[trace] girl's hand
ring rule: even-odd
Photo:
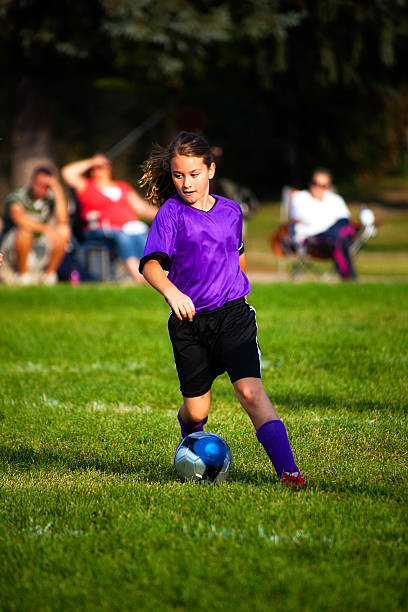
[[[181,320],[186,318],[190,321],[192,321],[194,317],[195,313],[195,307],[191,299],[186,295],[181,292],[180,292],[176,287],[172,288],[165,297],[166,297],[175,315]]]
[[[159,261],[155,259],[151,259],[146,262],[143,268],[143,275],[149,284],[157,290],[167,300],[175,315],[181,320],[188,318],[189,322],[193,320],[195,313],[195,307],[191,299],[180,291],[167,277]]]

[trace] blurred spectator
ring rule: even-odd
[[[343,198],[333,191],[331,173],[327,170],[319,167],[313,173],[307,190],[295,191],[291,196],[289,214],[292,225],[293,238],[298,250],[305,253],[308,247],[312,245],[327,250],[334,262],[337,270],[341,277],[345,279],[355,278],[356,274],[350,254],[350,248],[356,231],[350,221],[350,212]]]
[[[49,285],[57,283],[57,269],[65,253],[65,248],[70,238],[67,204],[62,186],[49,168],[45,167],[36,167],[33,171],[29,184],[18,189],[8,195],[5,202],[4,223],[4,233],[2,243],[2,248],[7,264],[17,271],[14,280],[19,284],[31,284],[34,278],[29,261],[35,261],[39,266],[44,261],[45,270],[41,271],[40,279],[42,283]],[[35,254],[42,251],[42,258]],[[38,244],[41,248],[36,251]]]
[[[83,239],[88,240],[114,241],[119,258],[125,262],[126,268],[131,277],[138,282],[145,282],[139,271],[139,260],[143,254],[148,232],[148,226],[140,220],[152,221],[157,211],[153,206],[148,203],[126,182],[114,180],[112,176],[112,169],[110,160],[102,154],[97,154],[90,158],[70,163],[62,168],[62,175],[68,186],[74,189],[80,210],[80,214],[84,224]]]

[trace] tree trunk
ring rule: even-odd
[[[35,166],[44,165],[55,169],[52,148],[52,128],[47,95],[36,80],[31,77],[24,77],[17,86],[15,112],[11,137],[11,185],[13,189],[27,182]]]

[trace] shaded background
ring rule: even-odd
[[[355,1],[296,1],[250,0],[241,2],[204,0],[89,0],[85,3],[0,0],[0,59],[2,81],[0,124],[1,196],[24,181],[33,164],[48,159],[58,166],[100,151],[112,151],[116,176],[136,183],[140,165],[155,141],[164,144],[180,129],[200,131],[210,142],[223,148],[219,174],[249,186],[262,199],[274,198],[286,183],[301,187],[315,165],[325,165],[333,171],[336,183],[351,191],[382,176],[407,177],[408,89],[406,70],[408,23],[406,0],[361,2]],[[142,128],[127,145],[113,148],[137,128]]]

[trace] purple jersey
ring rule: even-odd
[[[148,259],[158,259],[164,269],[169,271],[168,278],[180,291],[190,297],[195,306],[196,312],[212,310],[222,306],[226,303],[247,295],[251,285],[239,265],[239,255],[243,252],[242,233],[242,213],[239,205],[234,201],[215,195],[216,202],[213,207],[207,212],[194,208],[175,195],[161,206],[154,220],[149,233],[143,257],[140,263],[140,271]]]

